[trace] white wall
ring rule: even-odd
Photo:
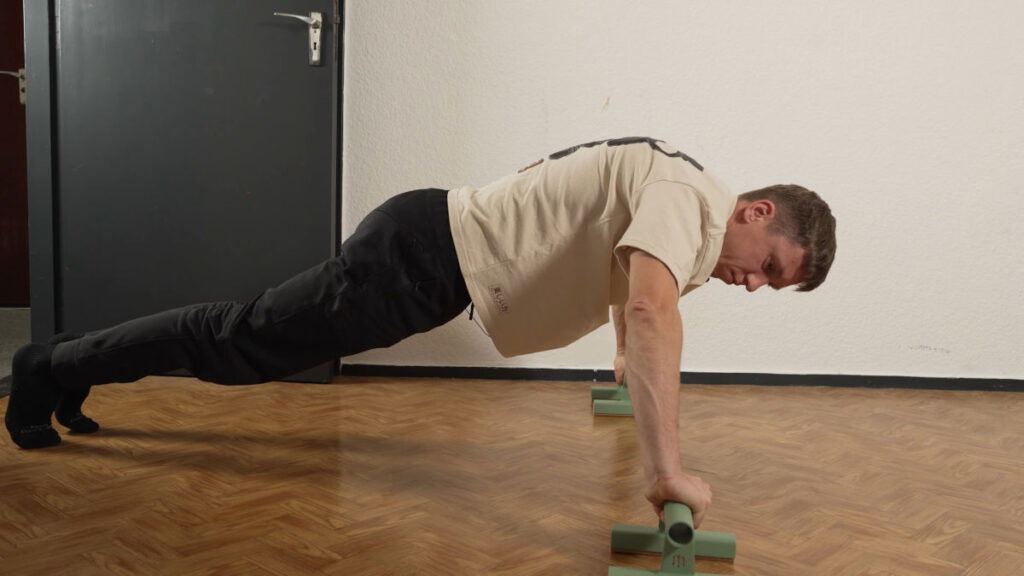
[[[1022,248],[1024,142],[1024,2],[858,1],[714,2],[595,0],[462,1],[348,0],[347,19],[344,227],[347,235],[370,209],[396,192],[430,186],[482,185],[562,147],[590,140],[637,135],[666,139],[696,158],[738,192],[770,184],[796,182],[816,190],[830,203],[838,219],[839,249],[829,280],[814,293],[748,293],[715,281],[681,300],[686,342],[682,368],[691,371],[903,375],[946,377],[1024,378],[1024,336]],[[476,326],[463,317],[427,335],[420,335],[392,348],[351,357],[348,362],[415,365],[609,368],[615,344],[610,325],[563,350],[503,360]]]

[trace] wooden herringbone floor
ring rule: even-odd
[[[591,417],[588,384],[346,378],[331,386],[278,384],[230,389],[178,378],[149,378],[138,383],[97,388],[87,407],[105,427],[97,436],[67,436],[59,448],[28,452],[0,443],[0,574],[433,575],[601,575],[610,564],[655,568],[656,558],[611,554],[608,539],[612,523],[650,524],[655,519],[644,499],[632,419]],[[1019,576],[1024,571],[1024,394],[686,385],[683,390],[684,462],[713,485],[716,500],[703,528],[737,533],[739,554],[735,563],[701,561],[698,569],[742,575],[924,575]]]

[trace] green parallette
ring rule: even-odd
[[[666,501],[664,511],[665,522],[660,522],[658,528],[639,526],[615,525],[612,530],[611,547],[614,552],[660,554],[662,558],[660,570],[649,570],[611,566],[608,570],[608,576],[642,576],[661,575],[714,576],[695,572],[695,558],[699,556],[732,559],[736,556],[736,536],[729,533],[694,530],[691,510],[685,504]]]
[[[622,384],[618,386],[593,386],[591,389],[591,395],[593,403],[593,414],[598,415],[627,416],[633,415],[633,408],[624,377]]]

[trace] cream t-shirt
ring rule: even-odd
[[[675,278],[681,296],[707,281],[720,255],[726,224],[736,204],[736,197],[696,162],[667,143],[649,138],[623,138],[579,145],[554,154],[482,188],[462,187],[448,194],[450,224],[459,263],[471,297],[486,330],[503,356],[514,356],[565,346],[609,321],[609,305],[626,303],[628,295],[628,248],[642,249],[663,262]]]

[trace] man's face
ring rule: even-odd
[[[766,200],[740,205],[728,223],[721,254],[711,275],[728,284],[744,286],[751,293],[766,284],[778,289],[799,283],[803,279],[806,250],[781,235],[771,233],[767,230],[776,213],[774,204]]]

